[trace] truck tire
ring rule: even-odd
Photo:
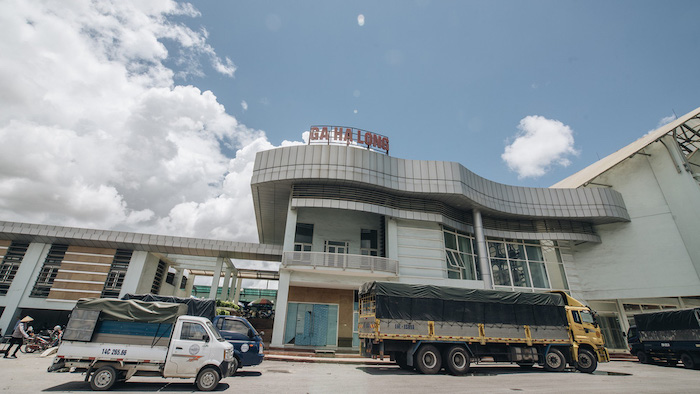
[[[422,345],[419,349],[415,356],[415,360],[414,365],[416,366],[417,370],[424,374],[435,374],[440,371],[442,362],[440,351],[434,345]]]
[[[681,356],[681,361],[683,364],[684,368],[689,369],[696,369],[698,366],[694,359],[692,355],[688,353],[683,353]]]
[[[566,360],[564,356],[561,351],[555,348],[551,348],[545,356],[544,365],[544,369],[550,372],[561,372],[565,369],[566,365]]]
[[[220,378],[219,372],[215,368],[207,367],[200,371],[197,377],[195,382],[197,387],[200,391],[210,391],[214,389],[218,385]]]
[[[580,372],[585,373],[592,373],[596,370],[597,366],[597,359],[595,355],[590,351],[586,349],[580,349],[578,355],[578,361],[576,367]]]
[[[470,367],[470,357],[467,350],[464,347],[457,345],[450,347],[445,355],[445,366],[449,373],[456,376],[464,375],[469,371]]]
[[[90,382],[91,389],[97,391],[104,391],[108,390],[112,388],[116,382],[118,378],[117,372],[115,368],[109,365],[105,365],[97,369],[92,375]]]
[[[651,362],[651,358],[646,352],[639,350],[636,355],[640,363],[644,364],[648,364]]]

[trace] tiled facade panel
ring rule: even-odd
[[[425,223],[425,226],[416,227],[405,221],[398,221],[397,231],[398,239],[398,255],[400,263],[399,270],[401,276],[409,276],[439,278],[445,278],[445,251],[444,247],[443,234],[440,226],[434,223]]]
[[[55,279],[48,297],[51,300],[76,300],[87,297],[99,297],[103,289],[116,250],[76,246],[69,246]]]

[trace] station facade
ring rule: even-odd
[[[700,230],[700,158],[696,154],[700,141],[700,108],[647,135],[548,189],[507,186],[480,177],[458,163],[402,159],[389,156],[389,137],[362,130],[329,126],[312,126],[310,144],[273,149],[257,153],[251,184],[260,244],[252,244],[15,223],[0,222],[0,308],[0,328],[6,329],[23,313],[35,310],[69,311],[78,298],[90,296],[119,296],[131,291],[189,296],[193,273],[210,273],[214,278],[224,276],[224,298],[231,298],[237,273],[230,259],[280,261],[279,280],[272,343],[274,347],[344,348],[357,347],[357,289],[365,282],[375,280],[518,291],[564,290],[596,309],[610,349],[626,349],[623,334],[633,314],[661,309],[700,306],[700,246],[695,236]],[[210,298],[217,297],[216,287],[211,288]]]

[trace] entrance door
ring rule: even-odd
[[[340,241],[325,241],[326,262],[326,266],[330,267],[345,268],[345,258],[348,251],[348,242]]]
[[[325,346],[327,341],[328,313],[329,308],[328,305],[316,304],[299,304],[297,312],[296,337],[295,344],[302,346]]]

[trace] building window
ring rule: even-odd
[[[311,251],[312,244],[313,240],[313,230],[314,226],[313,224],[297,223],[294,244],[294,251]]]
[[[164,279],[166,268],[166,264],[163,260],[159,260],[151,290],[151,294],[158,295],[160,291],[162,283]]]
[[[112,262],[101,296],[103,298],[118,298],[119,296],[133,251],[121,249],[117,249]]]
[[[30,294],[30,297],[43,298],[49,297],[48,296],[69,245],[53,244],[50,249],[46,257],[40,273]]]
[[[361,237],[360,254],[368,256],[379,256],[378,239],[378,230],[373,230],[361,229]]]
[[[26,252],[29,246],[29,243],[12,242],[5,255],[0,266],[0,295],[6,295],[11,284],[16,274]]]
[[[536,289],[568,289],[560,252],[554,241],[530,241],[503,239],[489,239],[488,244],[490,265],[493,277],[493,285],[497,287],[508,287],[512,290],[525,288]]]
[[[443,233],[444,237],[446,256],[447,276],[451,279],[478,280],[482,277],[478,270],[476,255],[474,251],[474,240],[472,236],[458,232],[449,228],[445,228]]]
[[[183,275],[182,280],[180,286],[180,290],[185,290],[187,286],[187,280],[188,280],[187,276],[184,275],[184,272]]]
[[[174,286],[175,285],[174,280],[175,282],[176,270],[171,267],[169,269],[165,279],[166,283]]]

